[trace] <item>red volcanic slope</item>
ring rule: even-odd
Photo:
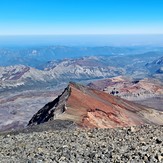
[[[107,93],[111,93],[112,91],[116,92],[115,91],[119,93],[115,94],[123,98],[133,100],[141,99],[149,97],[158,96],[162,96],[163,92],[163,88],[162,84],[158,81],[153,79],[147,79],[147,78],[140,80],[135,80],[135,81],[132,79],[120,76],[119,76],[117,77],[116,77],[105,79],[94,81],[90,83],[89,84],[90,87],[93,88],[100,90],[102,90]]]
[[[51,120],[59,119],[64,120],[70,120],[75,122],[78,126],[92,128],[96,127],[101,128],[112,128],[117,127],[128,126],[139,125],[147,123],[156,124],[163,124],[163,113],[144,106],[139,105],[120,98],[108,94],[101,91],[96,90],[74,83],[70,83],[61,96],[60,96],[52,102],[46,105],[37,113],[33,117],[29,123],[29,125],[42,123]]]

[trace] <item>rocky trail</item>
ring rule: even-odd
[[[123,128],[107,129],[80,129],[74,128],[70,129],[54,129],[38,132],[35,131],[23,133],[14,133],[0,134],[0,162],[3,163],[44,163],[73,163],[100,162],[114,162],[118,163],[122,162],[131,163],[143,163],[163,162],[163,126],[143,125],[145,126]]]

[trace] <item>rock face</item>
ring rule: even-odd
[[[146,66],[146,67],[150,73],[148,74],[150,74],[155,78],[156,78],[163,82],[163,56],[157,59],[152,62],[147,63]]]
[[[42,86],[46,87],[48,82],[49,83],[53,84],[51,85],[67,82],[67,83],[72,80],[88,80],[93,79],[110,77],[120,75],[124,75],[126,70],[120,67],[112,66],[108,66],[107,62],[102,62],[104,61],[100,58],[92,57],[84,57],[86,58],[76,59],[66,59],[66,60],[50,62],[48,66],[43,70],[41,70],[27,66],[21,65],[10,66],[4,67],[0,67],[0,90],[3,89],[8,89],[21,87],[25,87],[33,85],[36,87],[41,84]]]
[[[98,127],[99,128],[112,128],[116,127],[129,126],[145,124],[163,124],[163,113],[144,106],[139,105],[120,98],[105,93],[88,87],[73,83],[71,82],[61,95],[53,101],[45,105],[42,109],[37,112],[29,122],[30,126],[50,121],[55,120],[68,120],[72,121],[76,124],[81,127],[92,128]]]
[[[109,64],[110,60],[108,58],[98,57],[93,56],[91,57],[86,57],[75,59],[67,59],[63,60],[58,63],[51,61],[45,70],[49,72],[51,74],[55,74],[57,79],[64,80],[70,79],[87,80],[101,78],[110,77],[120,75],[124,75],[126,72],[124,68],[121,68],[121,66],[117,66]]]
[[[90,83],[87,85],[89,86],[96,89],[101,90],[107,93],[115,95],[125,99],[134,101],[141,100],[151,97],[163,96],[163,87],[161,82],[157,80],[153,79],[148,79],[148,78],[137,80],[127,77],[122,76],[118,76],[118,77],[109,78],[107,79],[97,80]]]
[[[30,67],[29,67],[22,65],[14,65],[16,66],[0,67],[0,90],[2,89],[11,88],[9,89],[14,88],[30,84],[31,83],[46,82],[49,78],[48,74],[43,71]]]
[[[29,124],[30,125],[43,123],[56,118],[59,115],[65,112],[66,108],[66,102],[68,98],[70,95],[70,87],[67,87],[61,95],[57,97],[54,101],[50,102],[44,106],[41,110],[38,111],[38,113],[36,113],[30,121]]]
[[[163,111],[163,87],[162,82],[156,79],[144,78],[146,79],[134,79],[131,77],[117,76],[119,77],[115,77],[106,79],[92,81],[92,82],[88,84],[89,87],[106,92],[106,93],[111,94],[115,96],[118,96],[124,99],[131,101],[133,101],[142,105],[145,105],[153,108],[157,110]]]
[[[161,57],[158,59],[157,59],[150,63],[147,63],[146,66],[150,71],[151,72],[155,73],[157,73],[155,72],[160,73],[158,72],[157,71],[162,68],[163,64],[163,56]]]

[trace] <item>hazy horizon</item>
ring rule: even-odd
[[[131,35],[10,35],[6,35],[0,36],[0,47],[15,46],[65,46],[163,46],[163,34],[161,35],[133,35],[129,34]]]
[[[162,19],[163,11],[163,1],[161,0],[113,0],[45,0],[27,0],[2,0],[0,7],[1,14],[0,15],[0,47],[13,46],[49,46],[53,45],[70,46],[147,46],[163,46],[163,23]]]

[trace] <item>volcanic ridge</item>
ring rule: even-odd
[[[47,104],[35,114],[29,122],[28,126],[32,126],[51,121],[61,120],[64,121],[66,120],[74,122],[78,127],[91,128],[108,128],[123,127],[140,125],[147,124],[152,124],[163,125],[163,112],[154,110],[154,109],[125,100],[106,93],[92,88],[71,82],[65,89],[61,95],[57,97],[54,101],[50,102]]]

